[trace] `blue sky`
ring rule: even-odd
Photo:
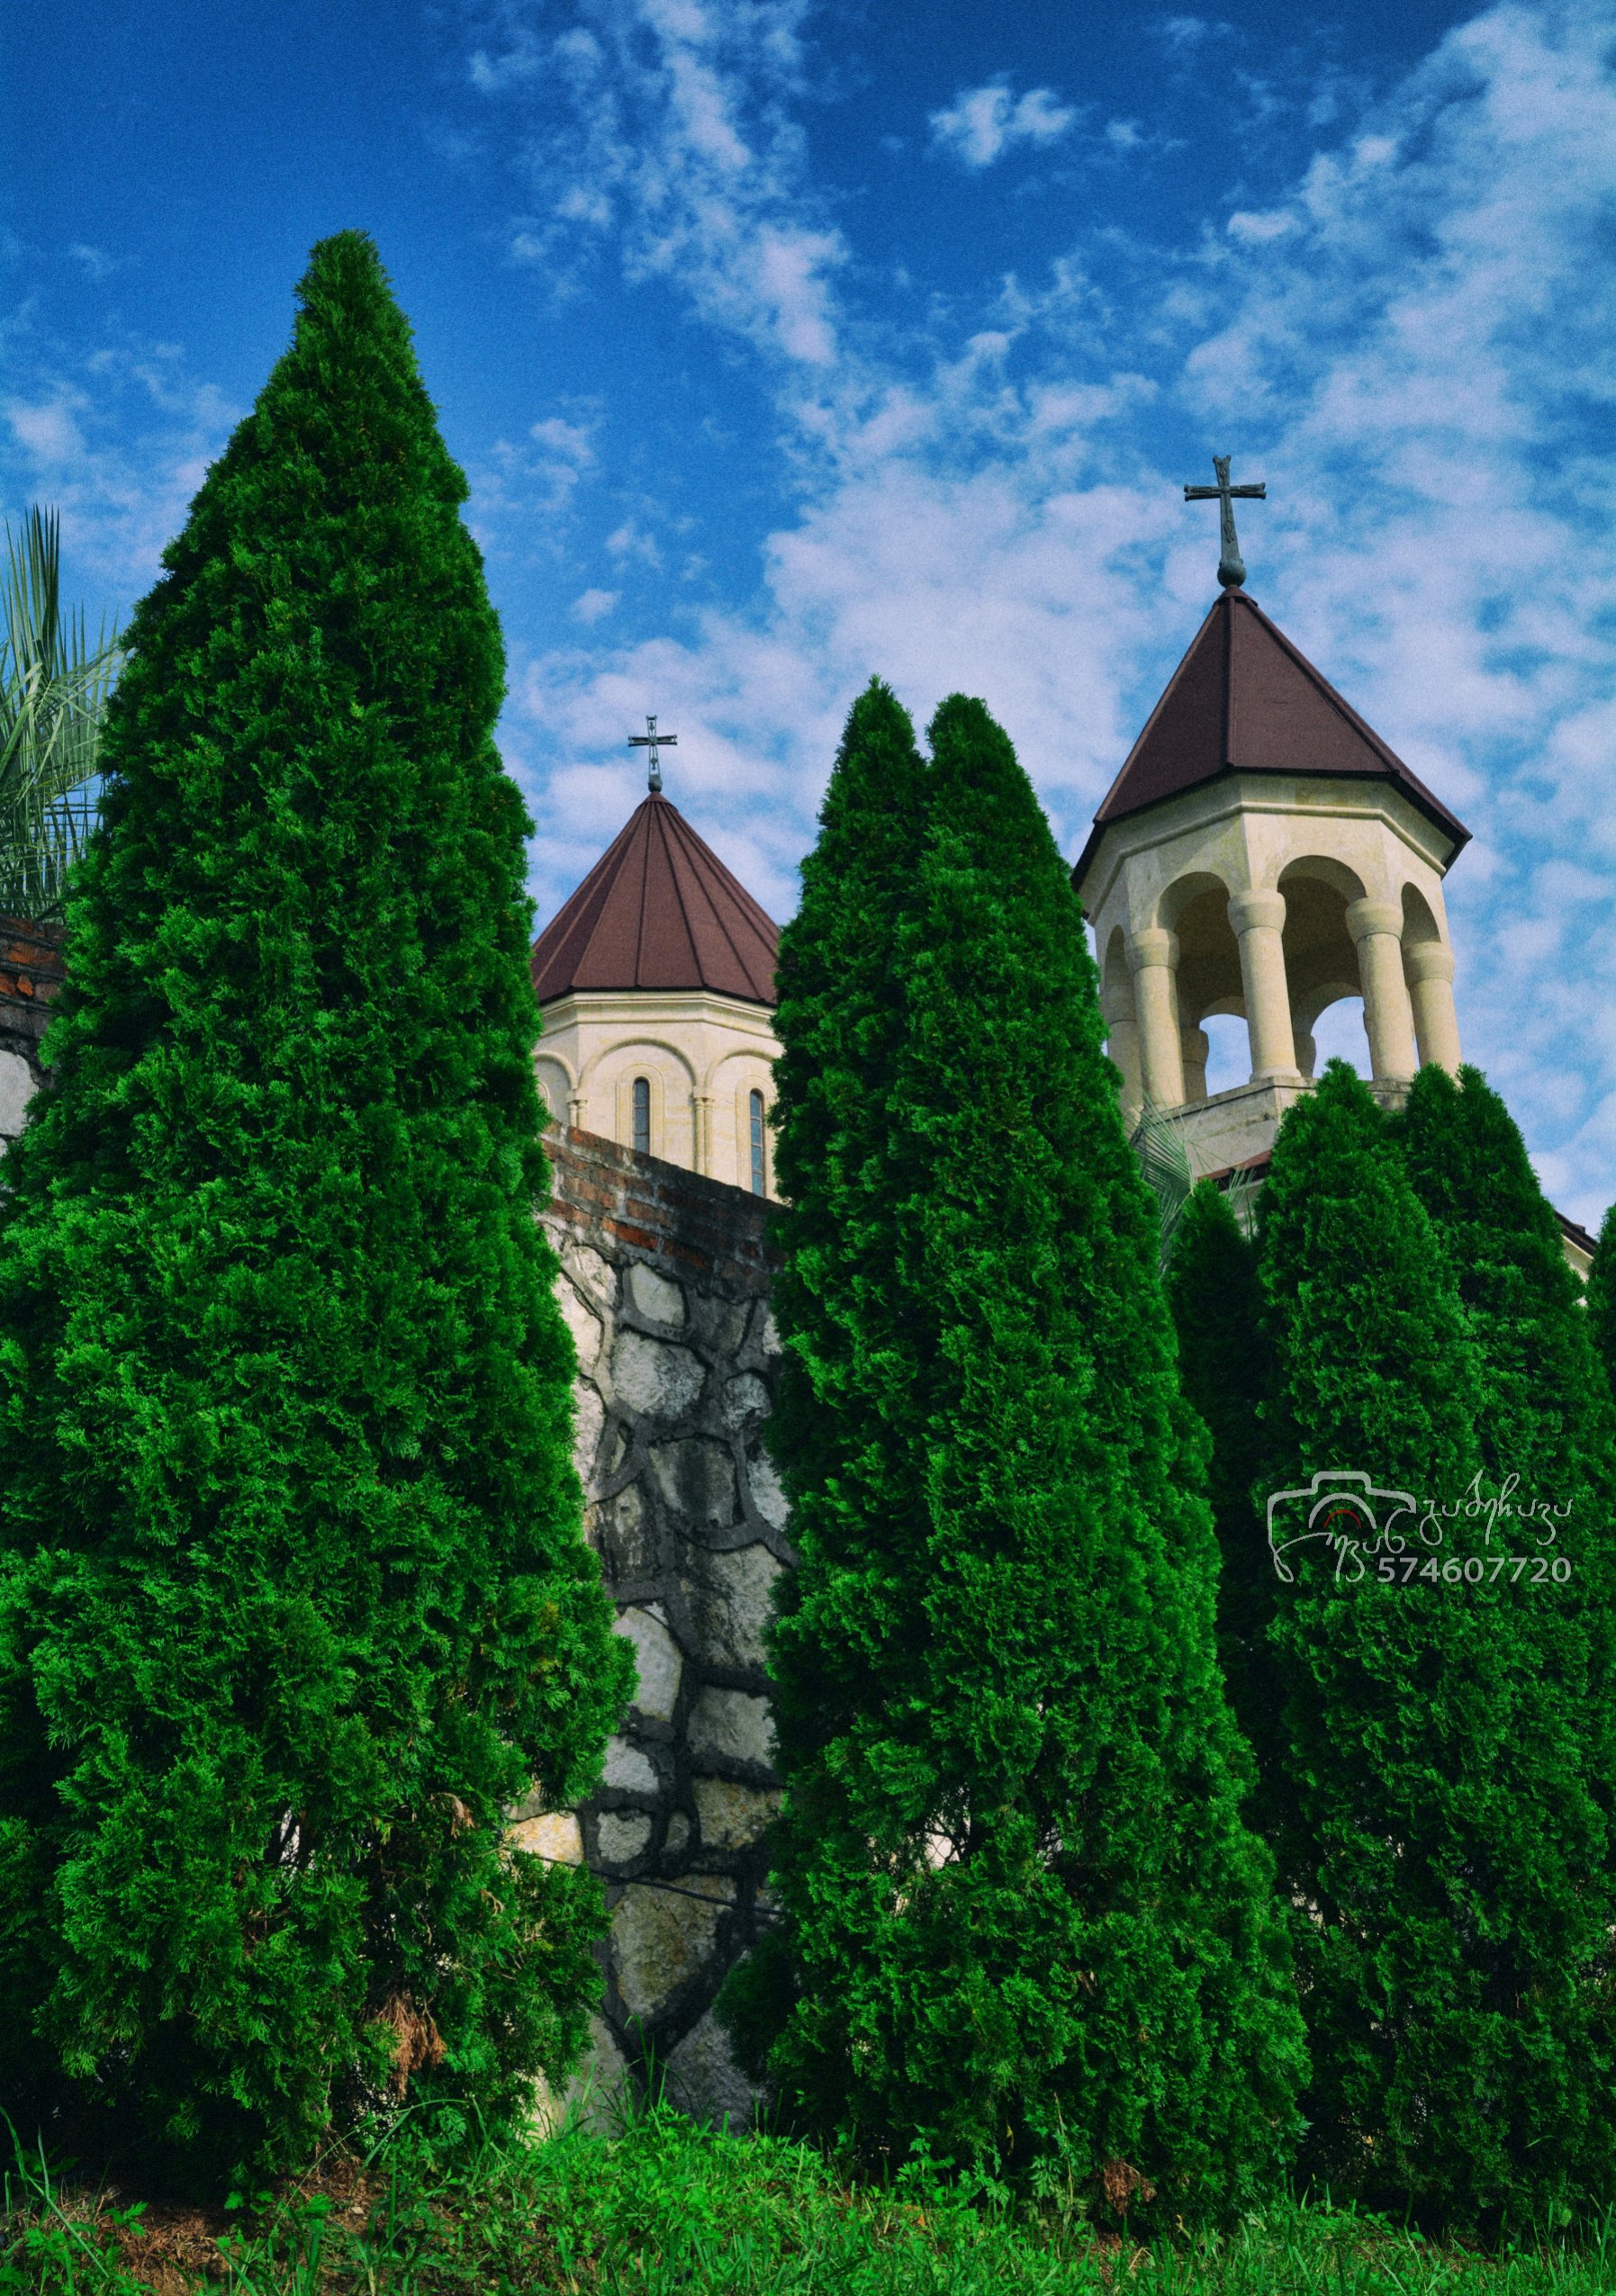
[[[1070,851],[1214,591],[1215,518],[1180,498],[1218,450],[1270,489],[1241,527],[1251,591],[1476,833],[1449,882],[1465,1047],[1511,1099],[1557,1202],[1592,1220],[1616,1192],[1616,716],[1611,344],[1616,336],[1616,5],[1232,6],[1214,14],[801,0],[390,0],[225,10],[202,0],[13,0],[0,43],[9,100],[0,255],[0,509],[60,505],[72,586],[95,610],[127,611],[212,456],[287,340],[293,285],[314,239],[348,224],[373,231],[411,319],[448,442],[465,468],[511,663],[503,742],[537,821],[531,885],[546,915],[619,825],[644,783],[622,743],[650,709],[680,733],[668,789],[758,895],[783,917],[847,703],[872,670],[889,677],[922,722],[948,689],[979,691],[1007,724]],[[1341,1007],[1320,1040],[1360,1055],[1361,1026]]]

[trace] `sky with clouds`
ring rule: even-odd
[[[1465,1047],[1510,1098],[1557,1202],[1592,1220],[1616,1192],[1616,566],[1611,554],[1616,326],[1616,0],[1467,8],[1376,0],[1302,12],[1257,1],[1208,14],[861,0],[287,0],[271,10],[221,11],[209,0],[13,0],[0,49],[11,92],[0,244],[0,509],[60,505],[71,584],[96,613],[128,611],[204,471],[284,347],[307,247],[347,224],[373,230],[408,313],[451,449],[465,465],[511,664],[503,743],[536,817],[532,890],[547,915],[621,824],[644,784],[624,741],[651,710],[681,734],[667,788],[754,891],[783,917],[850,698],[877,671],[924,721],[947,690],[980,692],[1008,727],[1070,852],[1214,592],[1215,517],[1181,499],[1219,451],[1269,489],[1241,529],[1252,593],[1475,833],[1449,884]],[[1320,1024],[1321,1047],[1361,1055],[1362,1026],[1345,1007]]]

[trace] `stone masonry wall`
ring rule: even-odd
[[[756,2100],[735,2067],[709,2009],[724,1973],[757,1934],[765,1871],[759,1835],[777,1803],[762,1634],[776,1579],[795,1560],[786,1536],[787,1508],[761,1438],[779,1354],[767,1304],[772,1271],[763,1200],[579,1130],[549,1130],[555,1193],[546,1222],[562,1260],[561,1301],[578,1348],[578,1461],[587,1499],[586,1528],[636,1657],[640,1689],[609,1748],[602,1791],[577,1813],[519,1812],[516,1841],[539,1853],[587,1862],[604,1877],[612,1922],[588,2074],[600,2097],[626,2081],[642,2086],[654,2064],[673,2100],[702,2116],[745,2123]]]
[[[22,1131],[26,1103],[43,1078],[38,1049],[49,1021],[49,1007],[63,981],[62,928],[0,916],[0,1144]]]

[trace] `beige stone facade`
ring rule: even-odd
[[[544,1031],[536,1062],[540,1087],[554,1120],[751,1192],[773,1195],[773,1140],[767,1119],[773,1103],[772,1065],[780,1051],[770,1007],[704,990],[573,991],[544,1007]],[[643,1081],[642,1116],[649,1138],[636,1139],[636,1081]],[[763,1111],[762,1139],[755,1138],[754,1094]]]
[[[1090,854],[1079,891],[1095,932],[1111,1053],[1124,1075],[1124,1114],[1133,1121],[1147,1100],[1179,1124],[1196,1169],[1210,1171],[1266,1152],[1285,1110],[1314,1076],[1314,1025],[1340,999],[1362,1000],[1374,1081],[1383,1098],[1398,1098],[1421,1064],[1458,1067],[1460,1049],[1452,988],[1454,966],[1441,882],[1455,842],[1390,780],[1232,771],[1108,824]],[[1251,1063],[1249,1083],[1208,1097],[1205,1019],[1223,1013],[1245,1019]]]

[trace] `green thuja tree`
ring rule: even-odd
[[[1434,1064],[1422,1069],[1394,1128],[1416,1193],[1435,1224],[1455,1272],[1478,1354],[1485,1398],[1476,1428],[1487,1486],[1520,1511],[1538,1500],[1559,1520],[1587,1521],[1587,1500],[1577,1506],[1567,1478],[1582,1484],[1601,1467],[1608,1418],[1588,1315],[1565,1254],[1558,1218],[1542,1193],[1520,1131],[1501,1098],[1473,1067],[1453,1077]]]
[[[1221,1555],[1217,1607],[1219,1658],[1236,1719],[1251,1747],[1262,1742],[1261,1715],[1253,1710],[1252,1665],[1273,1607],[1274,1580],[1261,1508],[1254,1496],[1264,1458],[1259,1413],[1267,1388],[1268,1368],[1255,1239],[1243,1232],[1228,1201],[1214,1181],[1202,1180],[1193,1187],[1176,1226],[1164,1282],[1176,1330],[1182,1391],[1206,1429],[1210,1445],[1205,1490]]]
[[[776,1179],[784,1203],[774,1222],[782,1257],[772,1303],[785,1340],[767,1436],[796,1505],[794,1534],[826,1553],[844,1592],[863,1580],[872,1600],[847,1638],[827,1637],[808,1670],[775,1675],[776,1733],[805,1758],[843,1742],[876,1694],[889,1621],[916,1561],[900,1562],[896,1542],[913,1537],[923,1515],[915,1449],[893,1437],[914,1422],[913,1355],[903,1329],[907,1304],[897,1280],[889,1101],[905,1025],[897,925],[919,866],[927,817],[927,774],[908,715],[887,686],[875,678],[852,707],[819,816],[819,838],[802,865],[799,910],[781,933],[777,964]],[[768,2050],[804,1993],[806,1967],[786,1928],[775,1925],[730,1978],[722,2005],[741,2054],[756,2078],[764,2075]],[[813,1580],[798,1571],[781,1582],[780,1605],[794,1617]]]
[[[1563,1773],[1544,1767],[1539,1789],[1575,1819],[1587,1843],[1562,1884],[1583,1914],[1581,1943],[1567,1930],[1567,1958],[1585,1977],[1585,2018],[1559,2033],[1568,2156],[1573,2128],[1587,2132],[1581,2168],[1590,2193],[1607,2192],[1616,2157],[1607,2105],[1616,2068],[1610,2012],[1616,2008],[1616,1882],[1609,1830],[1616,1807],[1616,1672],[1612,1667],[1612,1550],[1616,1538],[1616,1472],[1610,1400],[1577,1281],[1566,1258],[1560,1224],[1534,1173],[1521,1132],[1502,1099],[1473,1067],[1453,1077],[1435,1065],[1423,1068],[1394,1129],[1416,1193],[1431,1217],[1454,1269],[1477,1362],[1481,1397],[1476,1428],[1483,1472],[1459,1517],[1483,1556],[1529,1557],[1526,1594],[1507,1606],[1500,1650],[1513,1661],[1517,1735],[1533,1742],[1546,1765],[1558,1748]]]
[[[785,1802],[771,1859],[780,1905],[772,2033],[751,2032],[793,2120],[889,2159],[914,2149],[1014,2178],[1057,2160],[1108,2210],[1224,2210],[1262,2187],[1291,2144],[1301,2049],[1266,1855],[1238,1816],[1240,1756],[1214,1661],[1213,1532],[1192,1486],[1202,1438],[1179,1399],[1152,1202],[1123,1133],[1079,909],[1047,824],[1007,740],[980,702],[954,697],[937,712],[918,810],[913,761],[884,702],[881,747],[902,763],[895,791],[877,756],[871,698],[854,713],[781,967],[782,1331],[799,1407],[775,1422],[802,1565],[772,1639]],[[842,1101],[833,1083],[847,1043],[863,1063]],[[836,951],[859,950],[844,1022]]]
[[[191,2183],[299,2164],[324,2132],[408,2094],[449,2141],[462,2122],[495,2129],[526,2112],[535,2072],[563,2075],[581,2038],[602,1910],[592,1878],[509,1850],[501,1810],[536,1784],[554,1805],[588,1791],[628,1687],[570,1463],[570,1349],[536,1216],[548,1192],[534,1076],[522,806],[492,742],[503,686],[501,637],[407,330],[370,241],[347,232],[315,248],[291,347],[206,481],[135,622],[105,736],[106,802],[69,908],[69,977],[49,1040],[55,1087],[5,1165],[0,1243],[0,2100],[14,2123],[93,2145],[121,2140]]]
[[[1592,1343],[1608,1388],[1616,1393],[1616,1206],[1611,1207],[1602,1224],[1587,1283],[1585,1301]]]
[[[1286,1115],[1261,1201],[1261,1279],[1274,1373],[1266,1411],[1277,1600],[1253,1708],[1272,1717],[1262,1754],[1263,1809],[1290,1904],[1314,2063],[1307,2165],[1332,2186],[1454,2224],[1538,2219],[1544,2208],[1575,2204],[1599,2135],[1588,2118],[1600,2075],[1582,2054],[1596,2044],[1588,1895],[1579,1885],[1602,1855],[1602,1832],[1553,1700],[1523,1701],[1520,1686],[1538,1631],[1534,1589],[1494,1559],[1466,1509],[1484,1467],[1477,1426],[1486,1391],[1451,1264],[1368,1087],[1342,1062],[1332,1062],[1317,1089]]]

